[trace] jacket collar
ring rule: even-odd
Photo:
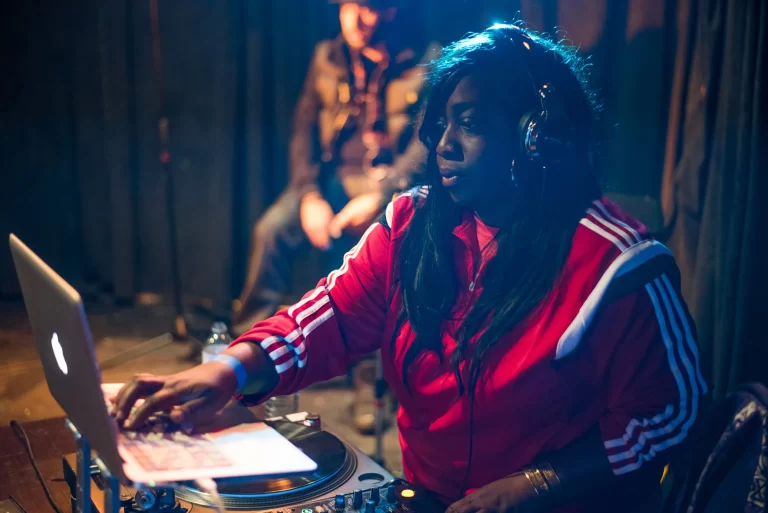
[[[457,212],[459,219],[459,224],[453,229],[452,234],[456,237],[469,248],[472,249],[477,245],[477,232],[474,214],[468,209],[461,209]]]

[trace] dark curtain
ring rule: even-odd
[[[715,396],[722,396],[744,381],[768,382],[768,347],[762,324],[768,314],[766,254],[768,250],[768,211],[764,203],[768,189],[766,114],[768,43],[768,4],[763,0],[686,0],[681,2],[679,14],[680,33],[670,117],[669,142],[665,167],[663,203],[671,234],[669,243],[681,267],[684,293],[697,325],[704,369],[714,385]]]
[[[8,0],[0,28],[4,51],[0,85],[2,180],[0,188],[0,233],[15,232],[87,297],[99,295],[129,299],[144,291],[168,294],[170,283],[165,175],[158,160],[157,101],[152,65],[149,0],[80,1],[73,4],[44,0]],[[322,0],[160,0],[160,38],[175,187],[182,289],[185,297],[210,299],[216,305],[226,306],[242,285],[247,247],[253,223],[287,183],[287,151],[292,113],[315,42],[338,33],[337,8]],[[660,224],[659,197],[675,28],[672,3],[655,0],[413,0],[405,33],[421,35],[422,41],[451,42],[467,32],[521,16],[535,28],[568,38],[591,58],[594,83],[602,99],[603,169],[607,191],[654,227]],[[18,296],[18,287],[7,247],[0,251],[0,297]]]

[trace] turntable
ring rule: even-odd
[[[397,479],[356,448],[342,441],[330,432],[319,429],[319,418],[310,422],[306,413],[290,415],[290,420],[270,420],[269,424],[317,463],[317,468],[312,474],[248,482],[218,482],[218,492],[227,511],[262,513],[443,513],[445,507],[428,498],[425,492],[417,490],[404,481]],[[206,493],[193,487],[170,490],[164,489],[134,490],[121,487],[121,504],[125,512],[140,511],[151,513],[181,513],[192,510],[196,512],[209,511],[210,499]],[[92,470],[92,511],[99,511],[94,505],[102,504],[103,488],[97,471]],[[74,485],[75,454],[64,459],[65,475],[73,491]]]

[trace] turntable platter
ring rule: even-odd
[[[285,421],[266,422],[317,463],[317,469],[310,474],[284,477],[247,482],[218,482],[218,491],[227,509],[265,509],[312,500],[333,490],[346,481],[354,474],[357,466],[357,460],[353,451],[331,433],[308,427],[302,424]],[[199,505],[207,505],[203,492],[192,487],[176,491],[177,497]]]

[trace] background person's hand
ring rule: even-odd
[[[350,200],[347,204],[332,220],[329,227],[329,232],[332,238],[339,238],[344,231],[348,231],[354,234],[359,235],[381,215],[383,200],[381,194],[374,192],[360,195]]]
[[[137,429],[143,426],[152,414],[161,411],[170,412],[170,419],[188,431],[198,424],[203,424],[226,405],[233,395],[237,387],[237,377],[232,368],[222,362],[209,362],[170,376],[156,376],[148,374],[138,374],[121,388],[114,400],[115,404],[114,412],[117,423],[127,429]],[[134,406],[141,399],[145,400],[131,413]]]
[[[328,250],[330,246],[329,226],[334,216],[334,212],[330,205],[319,193],[312,192],[305,195],[302,199],[300,209],[300,218],[302,227],[312,245],[324,251]]]

